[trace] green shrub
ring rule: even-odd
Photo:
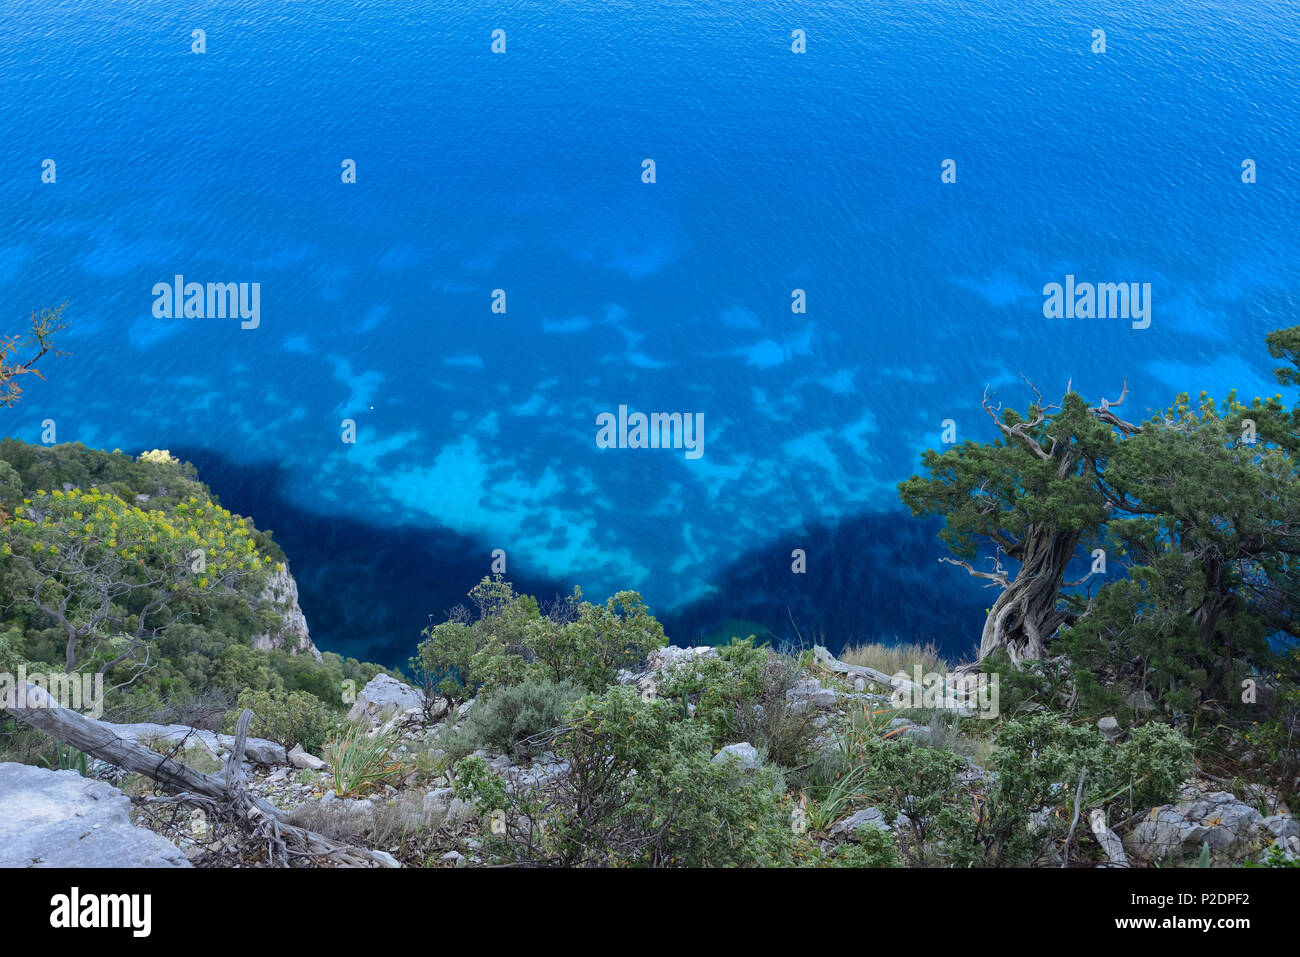
[[[981,672],[999,675],[999,710],[1002,715],[1012,717],[1041,710],[1063,712],[1071,693],[1075,676],[1070,674],[1068,662],[1064,659],[1030,660],[1014,664],[1004,649],[998,649],[981,662]]]
[[[502,687],[480,696],[464,721],[444,738],[443,746],[449,754],[462,755],[483,748],[524,758],[534,752],[527,739],[561,725],[566,707],[582,695],[583,689],[570,681],[560,682],[543,680],[519,685]]]
[[[620,591],[601,606],[579,601],[581,591],[576,589],[573,598],[569,600],[569,620],[541,617],[529,623],[524,636],[525,653],[532,663],[531,672],[556,682],[573,681],[590,691],[598,692],[615,682],[619,669],[633,669],[651,650],[664,646],[666,639],[661,625],[649,612],[641,597],[634,591]]]
[[[227,714],[227,727],[231,730],[244,708],[253,710],[253,719],[250,725],[250,735],[267,739],[282,745],[287,752],[300,743],[305,751],[315,754],[319,752],[335,722],[333,717],[317,697],[303,692],[262,691],[244,690],[238,697],[235,708]]]
[[[474,696],[492,672],[501,670],[503,662],[521,651],[524,626],[539,615],[536,599],[516,594],[510,584],[498,576],[494,578],[486,577],[469,593],[479,612],[476,620],[463,605],[454,610],[447,621],[425,628],[418,651],[419,665],[440,693],[455,703],[460,703]]]
[[[1063,837],[1070,821],[1080,776],[1085,776],[1081,813],[1099,807],[1119,821],[1175,798],[1178,787],[1192,771],[1189,743],[1174,729],[1155,723],[1136,728],[1129,740],[1112,746],[1090,725],[1072,726],[1049,714],[1008,721],[998,732],[993,754],[997,779],[968,828],[954,832],[952,846],[954,862],[966,866],[1023,866],[1034,862]],[[1037,828],[1030,829],[1032,813],[1041,808]]]
[[[565,727],[555,738],[554,749],[569,766],[569,774],[540,788],[499,791],[498,807],[505,812],[506,834],[487,836],[486,851],[512,863],[563,866],[775,866],[790,863],[794,837],[790,824],[790,806],[779,774],[769,766],[751,770],[734,761],[713,762],[707,733],[702,722],[681,720],[677,706],[665,700],[643,701],[633,688],[616,686],[599,695],[589,694],[571,706]]]
[[[756,646],[753,635],[718,648],[718,658],[700,658],[672,669],[656,690],[660,696],[694,704],[694,720],[704,723],[715,749],[744,739],[766,751],[769,759],[786,768],[805,764],[817,734],[813,710],[792,708],[786,695],[803,672],[796,660],[776,653],[766,646]]]
[[[866,763],[861,785],[862,793],[880,809],[886,822],[894,826],[900,813],[907,816],[906,830],[909,854],[917,864],[924,866],[931,860],[931,844],[940,832],[951,828],[956,818],[956,774],[966,765],[957,755],[918,745],[906,738],[896,741],[875,737],[866,740]]]
[[[500,577],[483,579],[469,594],[478,609],[478,618],[463,607],[454,611],[447,621],[425,628],[415,664],[441,694],[458,704],[479,693],[532,681],[573,682],[588,690],[599,691],[615,681],[619,669],[635,667],[650,651],[667,643],[662,628],[635,591],[622,591],[600,605],[580,601],[580,589],[548,615],[543,617],[535,598],[515,593],[511,585]]]
[[[858,843],[846,843],[837,846],[825,856],[825,864],[832,867],[853,868],[896,868],[902,866],[893,835],[879,828],[868,826],[860,830]]]

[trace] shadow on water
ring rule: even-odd
[[[902,510],[861,514],[832,525],[820,524],[782,535],[778,541],[743,555],[720,573],[716,593],[662,618],[679,643],[719,638],[719,630],[746,635],[761,626],[775,643],[825,644],[835,653],[847,645],[869,642],[932,642],[951,660],[963,659],[977,643],[989,598],[963,570],[937,562],[946,552],[937,540],[938,523],[916,520]],[[806,554],[806,573],[796,574],[792,569],[794,548],[802,548]]]
[[[875,640],[932,641],[951,658],[961,657],[976,641],[988,599],[963,571],[936,562],[941,552],[934,523],[919,522],[901,512],[858,515],[834,525],[815,525],[752,551],[720,570],[714,594],[675,611],[653,608],[674,644],[691,644],[733,631],[798,642],[795,625],[807,643],[822,642],[837,651],[846,644]],[[446,528],[372,524],[355,518],[323,515],[302,508],[287,499],[283,471],[277,463],[237,464],[216,451],[172,446],[173,453],[192,463],[226,508],[251,517],[260,528],[270,530],[288,557],[314,642],[323,649],[392,666],[405,666],[431,616],[439,621],[489,569],[491,546]],[[509,576],[517,590],[545,601],[572,590],[559,581],[522,574],[514,567]],[[807,574],[793,574],[791,550],[799,546],[807,552]]]
[[[302,508],[286,498],[283,471],[277,463],[237,464],[215,451],[172,447],[173,454],[196,465],[200,479],[207,483],[227,509],[251,517],[259,528],[271,531],[288,558],[313,640],[323,650],[404,668],[432,614],[440,622],[453,606],[468,602],[467,593],[490,569],[490,546],[445,528],[374,524],[348,517],[323,515]],[[542,603],[569,590],[554,581],[511,573],[516,590],[537,596]],[[483,556],[474,563],[467,556]]]

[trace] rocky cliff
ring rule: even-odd
[[[299,604],[297,583],[286,565],[272,575],[267,588],[258,597],[270,601],[282,620],[282,625],[270,632],[253,636],[253,647],[260,650],[284,647],[291,654],[310,653],[317,661],[321,660],[321,654],[310,638],[308,624]]]

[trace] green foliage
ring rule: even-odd
[[[719,648],[717,657],[702,657],[683,662],[670,669],[660,681],[657,692],[662,698],[682,699],[694,705],[694,719],[705,726],[713,743],[719,747],[737,740],[740,712],[751,707],[763,690],[769,651],[766,647],[755,647],[753,635]]]
[[[939,830],[949,825],[954,816],[953,804],[957,773],[966,766],[956,754],[920,746],[905,737],[897,742],[875,737],[867,742],[867,761],[861,783],[862,791],[872,803],[879,807],[886,822],[894,826],[900,814],[907,815],[908,850],[914,861],[924,867],[932,855],[931,842]]]
[[[662,700],[643,701],[633,688],[615,686],[601,695],[589,694],[571,706],[566,726],[554,735],[552,746],[571,773],[543,788],[502,792],[500,797],[507,833],[491,836],[489,849],[505,860],[524,864],[570,866],[772,866],[790,863],[794,837],[789,821],[789,806],[780,777],[772,768],[745,769],[738,761],[714,762],[703,723],[680,720],[675,704]]]
[[[372,735],[368,722],[361,721],[347,726],[330,736],[327,747],[328,759],[336,795],[341,798],[362,796],[404,773],[404,766],[391,758],[391,752],[399,742],[398,733],[392,729],[384,729]]]
[[[694,706],[693,718],[705,726],[715,749],[739,741],[747,741],[764,750],[770,760],[786,768],[806,764],[818,730],[813,723],[814,711],[792,707],[786,695],[803,672],[797,661],[772,651],[769,646],[756,646],[753,634],[717,648],[718,656],[700,658],[681,663],[666,674],[656,691],[660,696]]]
[[[469,757],[457,764],[454,794],[462,800],[489,810],[499,810],[508,806],[508,794],[504,781],[483,758]]]
[[[232,591],[249,575],[264,582],[263,564],[246,521],[205,500],[190,498],[169,515],[129,505],[112,493],[75,489],[36,493],[24,502],[24,511],[5,526],[0,554],[30,569],[38,582],[24,598],[66,633],[65,655],[72,668],[102,671],[143,661],[146,647],[161,629],[205,604],[211,593]]]
[[[981,671],[985,674],[999,676],[999,710],[1002,715],[1015,716],[1039,710],[1063,711],[1076,683],[1086,681],[1091,673],[1081,674],[1070,669],[1068,660],[1059,657],[1021,662],[1017,667],[1004,649],[999,649],[981,661]],[[1102,709],[1108,713],[1116,710],[1112,707]]]
[[[299,744],[309,753],[318,754],[336,720],[317,697],[300,691],[286,692],[271,690],[262,691],[247,689],[239,694],[235,708],[228,715],[228,729],[232,731],[239,714],[245,709],[252,709],[254,717],[250,725],[250,735],[281,743],[287,753]]]
[[[1275,843],[1269,847],[1265,853],[1264,860],[1262,864],[1251,861],[1246,862],[1242,865],[1247,868],[1256,868],[1260,867],[1271,868],[1300,868],[1300,857],[1289,856],[1282,847]]]
[[[222,509],[191,467],[158,450],[136,458],[75,443],[45,447],[7,439],[0,441],[0,506],[15,518],[6,523],[0,510],[0,568],[0,605],[6,610],[0,630],[0,659],[63,669],[69,642],[68,630],[34,603],[43,568],[55,573],[39,592],[43,604],[69,599],[67,620],[77,634],[74,655],[83,671],[106,668],[107,709],[122,720],[155,720],[155,713],[174,712],[173,704],[215,693],[235,695],[244,690],[307,691],[335,711],[342,710],[343,681],[350,679],[360,687],[383,668],[325,653],[321,663],[306,655],[291,656],[282,649],[253,650],[252,637],[275,629],[281,618],[262,594],[266,575],[285,558],[269,533]],[[205,549],[205,574],[192,571],[188,555],[197,547]],[[142,671],[138,662],[147,642],[149,668]],[[135,627],[140,611],[145,611],[144,632]]]
[[[503,670],[502,658],[520,657],[512,653],[522,648],[522,637],[526,624],[538,616],[537,602],[530,597],[517,595],[510,584],[499,577],[486,577],[469,593],[478,610],[478,618],[472,618],[470,612],[462,607],[455,610],[446,622],[430,626],[422,632],[424,640],[419,647],[419,665],[428,674],[440,693],[456,704],[473,697],[491,674]]]
[[[1171,714],[1191,714],[1203,701],[1214,700],[1220,708],[1237,707],[1241,678],[1253,668],[1267,668],[1271,657],[1267,635],[1279,629],[1294,631],[1298,616],[1296,515],[1300,515],[1300,480],[1292,446],[1295,430],[1282,418],[1276,399],[1245,407],[1231,393],[1221,409],[1204,394],[1194,409],[1186,395],[1124,442],[1112,459],[1106,478],[1121,508],[1106,529],[1112,552],[1126,559],[1127,576],[1104,585],[1079,621],[1061,631],[1060,644],[1075,666],[1083,703],[1093,711],[1114,710],[1127,695],[1145,690]]]
[[[615,681],[618,670],[634,668],[651,651],[667,643],[662,627],[652,615],[639,595],[633,591],[620,591],[600,606],[580,601],[581,592],[576,590],[563,613],[554,617],[539,617],[530,622],[525,632],[523,656],[532,662],[528,673],[558,681],[572,681],[591,691],[599,691]]]
[[[1118,444],[1111,428],[1091,414],[1079,393],[1069,392],[1062,401],[1062,407],[1029,429],[1029,423],[1037,420],[1041,408],[1033,405],[1024,416],[1012,409],[1002,410],[998,420],[1008,428],[1020,427],[1041,448],[1050,448],[1055,438],[1059,448],[1071,447],[1075,452],[1063,475],[1059,459],[1039,457],[1028,443],[1003,437],[984,444],[968,440],[941,453],[928,449],[921,458],[929,477],[914,476],[899,485],[900,497],[916,516],[942,516],[946,523],[939,536],[958,558],[974,559],[981,546],[1024,540],[1037,528],[1050,528],[1078,534],[1101,525],[1104,501],[1092,481],[1087,461],[1105,460]]]
[[[44,766],[52,770],[75,770],[81,777],[89,777],[87,755],[72,746],[57,740],[53,742],[54,750],[53,759],[41,759]]]
[[[1300,386],[1300,325],[1271,332],[1266,337],[1268,351],[1271,357],[1284,360],[1290,365],[1275,368],[1275,377],[1279,383]]]
[[[1071,726],[1052,714],[1039,714],[1006,722],[998,732],[993,757],[997,778],[973,820],[966,819],[953,832],[950,843],[951,858],[960,866],[1024,866],[1035,861],[1066,832],[1081,774],[1085,783],[1081,809],[1101,808],[1119,820],[1174,799],[1179,786],[1192,772],[1189,743],[1176,730],[1154,722],[1135,729],[1129,739],[1118,745],[1108,744],[1092,726]],[[1036,827],[1031,827],[1032,813],[1042,808]]]
[[[580,601],[580,590],[545,617],[534,598],[516,594],[510,584],[499,577],[483,579],[469,594],[478,610],[477,619],[466,609],[455,610],[447,621],[424,629],[417,664],[444,697],[459,703],[481,692],[533,681],[573,682],[594,692],[615,681],[618,669],[636,666],[650,650],[667,644],[664,632],[635,591],[620,592],[600,606]]]
[[[15,673],[20,664],[25,664],[26,659],[23,653],[23,635],[16,627],[6,631],[0,631],[0,672]]]
[[[838,845],[825,858],[825,865],[838,868],[897,868],[902,866],[895,841],[892,834],[879,828],[869,826],[861,829],[858,835],[858,842]]]
[[[540,681],[498,688],[479,697],[463,722],[445,735],[442,741],[445,750],[451,755],[464,755],[480,748],[510,754],[520,759],[534,753],[528,739],[561,725],[566,708],[583,694],[583,689],[570,681],[559,682],[544,679]]]

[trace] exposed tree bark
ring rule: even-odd
[[[1022,542],[1022,558],[1020,568],[993,604],[982,630],[979,657],[980,661],[999,648],[1005,649],[1014,663],[1045,658],[1048,641],[1060,626],[1070,621],[1071,613],[1059,607],[1066,569],[1080,541],[1080,535],[1035,526]]]
[[[1081,532],[1046,524],[1031,524],[1018,540],[999,532],[991,538],[1008,557],[1019,564],[1012,578],[998,562],[993,572],[978,571],[968,562],[952,559],[941,560],[965,568],[972,576],[986,579],[1002,589],[989,611],[982,630],[978,661],[1003,648],[1014,663],[1046,657],[1048,642],[1062,625],[1070,623],[1076,615],[1060,606],[1066,571],[1082,538]],[[1096,464],[1081,454],[1068,438],[1064,441],[1053,437],[1048,448],[1031,433],[1047,422],[1047,412],[1060,406],[1043,404],[1041,393],[1031,385],[1037,400],[1030,408],[1034,418],[1008,425],[1000,416],[1001,408],[992,406],[987,390],[982,405],[1007,442],[1017,444],[1041,461],[1054,463],[1057,480],[1063,481],[1081,466],[1096,477]],[[1105,400],[1088,410],[1102,421],[1128,436],[1140,431],[1139,427],[1121,419],[1112,410],[1122,404],[1128,390],[1126,382],[1118,401]]]
[[[1114,831],[1107,826],[1105,812],[1100,809],[1091,809],[1089,816],[1090,828],[1107,857],[1112,866],[1126,868],[1130,866],[1121,841]]]
[[[813,649],[814,659],[820,664],[837,673],[861,678],[865,680],[879,684],[886,688],[892,687],[894,683],[893,677],[875,669],[863,666],[850,665],[834,657],[825,646],[815,645]],[[901,683],[900,688],[905,689],[911,689],[913,682],[907,681]]]

